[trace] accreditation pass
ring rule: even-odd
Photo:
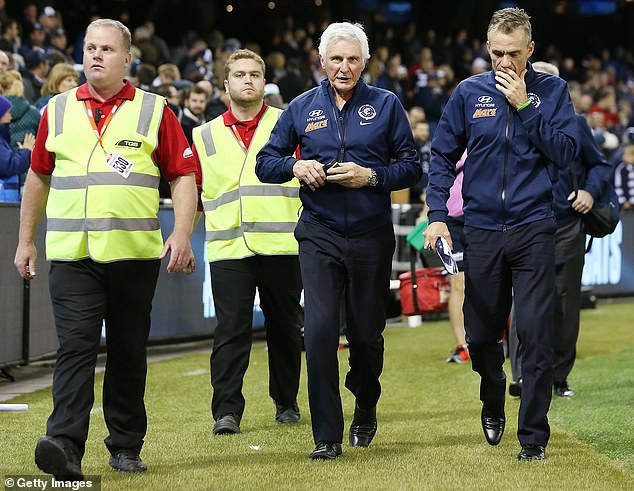
[[[134,163],[128,160],[116,152],[112,151],[108,156],[106,160],[106,165],[115,170],[118,174],[127,179],[129,176],[134,165]]]

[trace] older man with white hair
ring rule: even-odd
[[[365,84],[360,78],[369,55],[367,36],[360,25],[344,22],[331,24],[322,35],[319,48],[321,63],[327,75],[321,85],[295,98],[281,116],[268,143],[258,154],[256,173],[263,182],[282,183],[296,178],[303,184],[300,193],[303,210],[295,232],[299,245],[299,255],[305,295],[305,341],[307,357],[309,399],[315,448],[310,455],[311,459],[334,459],[340,455],[344,424],[340,394],[337,352],[343,297],[350,352],[346,387],[355,395],[356,401],[349,437],[351,447],[368,447],[377,430],[376,408],[381,390],[379,379],[383,365],[383,340],[392,256],[395,244],[390,211],[390,191],[411,187],[421,179],[422,171],[406,113],[394,94]],[[299,144],[301,160],[291,156]]]

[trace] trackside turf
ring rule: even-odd
[[[280,426],[274,422],[274,406],[268,395],[268,371],[265,344],[255,343],[243,389],[247,402],[240,435],[212,436],[210,408],[209,361],[207,354],[186,355],[149,365],[146,399],[149,427],[142,455],[150,470],[142,475],[123,475],[108,468],[106,447],[101,443],[106,434],[101,407],[101,374],[96,378],[95,405],[83,468],[85,474],[102,476],[102,490],[301,490],[305,489],[432,490],[634,490],[634,337],[632,333],[634,304],[630,303],[602,304],[596,311],[582,311],[582,330],[578,346],[578,360],[569,382],[578,394],[569,400],[554,399],[550,414],[552,435],[545,462],[519,463],[515,457],[520,448],[516,436],[518,399],[507,399],[507,431],[499,447],[490,447],[485,442],[479,422],[478,378],[468,364],[458,365],[444,363],[454,345],[448,322],[429,322],[418,328],[392,327],[385,330],[386,358],[382,379],[383,393],[378,409],[379,430],[369,449],[351,449],[344,434],[343,456],[334,462],[312,462],[306,457],[313,446],[307,400],[305,366],[302,373],[299,400],[303,420],[295,426]],[[29,412],[0,413],[0,475],[41,475],[33,463],[33,447],[43,433],[51,405],[50,389],[11,400],[30,404]],[[341,384],[346,426],[351,420],[355,400]],[[347,366],[347,350],[340,350],[342,382]]]

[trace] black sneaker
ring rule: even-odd
[[[239,419],[235,415],[231,414],[227,414],[219,418],[214,425],[212,431],[214,435],[236,434],[240,433]]]
[[[560,397],[572,397],[575,395],[575,391],[570,388],[566,380],[562,382],[553,382],[553,393]]]
[[[61,439],[49,436],[43,436],[37,443],[35,451],[35,462],[39,469],[46,473],[51,474],[58,480],[65,480],[84,481],[84,476],[81,469],[81,461],[73,448],[69,445],[65,445]]]
[[[522,379],[517,380],[519,381],[514,381],[509,384],[509,395],[515,397],[521,397],[522,390],[523,386]]]
[[[519,461],[530,461],[545,460],[546,457],[545,452],[545,447],[540,445],[522,445],[522,449],[519,453],[517,457]]]
[[[278,423],[283,424],[292,424],[299,423],[301,417],[298,405],[294,403],[290,406],[286,406],[276,403],[276,412],[275,419]]]
[[[127,450],[121,450],[113,453],[109,459],[109,465],[113,468],[121,472],[132,473],[147,472],[147,466],[142,461],[138,453]]]

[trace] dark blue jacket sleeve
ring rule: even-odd
[[[581,161],[585,175],[584,183],[579,186],[591,194],[595,200],[598,198],[604,185],[611,177],[611,167],[600,150],[595,141],[590,128],[588,124],[583,116],[577,116],[577,120],[579,128],[579,144],[581,148]]]
[[[26,172],[29,168],[31,155],[31,150],[26,149],[13,150],[8,142],[4,138],[0,138],[0,178],[6,178]]]
[[[528,134],[529,139],[548,160],[554,162],[559,169],[565,169],[574,159],[577,155],[577,145],[575,140],[577,133],[577,124],[573,106],[565,82],[554,88],[559,90],[558,98],[554,93],[552,99],[556,101],[556,106],[551,121],[546,121],[539,110],[534,104],[530,104],[518,112],[520,119]]]
[[[389,165],[375,168],[379,183],[379,190],[386,191],[393,191],[415,186],[420,180],[422,176],[422,166],[418,154],[410,125],[405,112],[398,99],[394,96],[390,115],[389,136],[391,161]]]
[[[291,113],[292,109],[289,105],[283,112],[277,122],[271,134],[268,142],[259,152],[256,158],[256,163],[255,172],[260,181],[270,183],[282,183],[290,181],[294,178],[293,167],[297,160],[293,155],[298,145],[299,139],[294,127],[292,114]]]
[[[450,98],[444,110],[433,138],[432,143],[429,177],[429,183],[427,189],[426,198],[429,208],[428,217],[430,223],[438,221],[446,222],[447,214],[446,203],[449,197],[449,191],[455,180],[456,174],[456,164],[460,159],[466,147],[464,115],[464,106],[459,85]]]

